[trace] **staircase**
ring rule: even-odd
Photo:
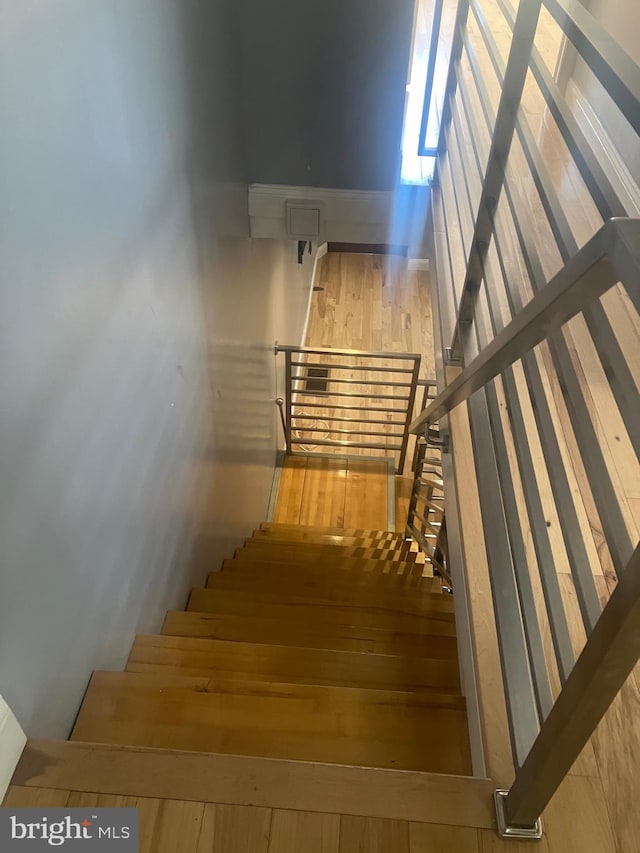
[[[492,781],[472,776],[465,703],[460,691],[453,604],[422,554],[398,533],[264,523],[201,589],[191,591],[186,610],[167,612],[161,634],[136,637],[124,672],[94,672],[69,741],[29,740],[3,804],[8,807],[135,807],[139,813],[141,853],[227,853],[290,853],[299,850],[350,853],[355,850],[412,853],[428,849],[470,849],[477,832],[493,830]]]
[[[186,611],[167,613],[161,635],[137,636],[124,672],[94,672],[71,735],[73,741],[156,748],[465,775],[471,772],[464,700],[460,693],[453,604],[414,545],[395,533],[264,523],[234,556],[208,577],[206,587],[192,590]]]

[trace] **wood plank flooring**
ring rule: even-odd
[[[463,853],[522,853],[533,849],[546,853],[627,853],[628,849],[616,847],[598,780],[569,777],[562,786],[546,816],[545,837],[537,844],[501,841],[492,829],[364,816],[346,813],[297,810],[201,800],[184,800],[81,791],[71,788],[43,788],[14,784],[8,792],[3,805],[9,808],[40,807],[133,807],[138,809],[141,833],[141,853],[230,853],[301,853],[311,851],[322,853]]]
[[[407,270],[407,258],[331,252],[321,259],[316,283],[323,289],[313,294],[305,346],[360,349],[378,352],[417,352],[422,354],[420,377],[433,378],[435,374],[431,305],[427,272]],[[326,448],[327,458],[287,457],[282,472],[274,521],[342,527],[361,526],[383,529],[387,528],[387,472],[382,462],[378,468],[371,462],[344,461],[330,457],[333,451],[339,456],[343,451]],[[407,519],[409,480],[399,483],[396,504],[396,530],[403,531]],[[350,456],[376,455],[364,449],[349,449]],[[411,457],[413,439],[410,439],[407,466]]]
[[[417,352],[423,355],[422,375],[432,377],[435,372],[433,357],[433,336],[430,298],[428,286],[428,272],[408,270],[405,257],[339,253],[328,253],[322,260],[317,283],[324,289],[313,294],[306,346],[357,349],[379,352]]]
[[[389,467],[385,461],[351,459],[287,456],[283,462],[276,506],[273,521],[283,523],[340,528],[367,528],[377,530],[386,530],[388,526],[388,487]]]
[[[114,795],[12,786],[3,805],[9,808],[21,808],[51,806],[115,808],[121,807],[138,808],[140,824],[140,853],[274,853],[440,853],[445,850],[460,853],[483,853],[503,847],[483,847],[483,839],[491,839],[491,832],[469,828],[340,814],[265,808],[253,806]]]

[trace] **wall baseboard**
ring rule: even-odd
[[[0,803],[3,799],[10,783],[16,767],[26,744],[27,739],[17,720],[4,700],[0,697]]]
[[[279,185],[251,184],[249,188],[250,235],[254,238],[288,239],[285,212],[285,200],[311,200],[323,203],[324,217],[322,239],[328,242],[369,243],[385,243],[389,241],[389,232],[394,210],[394,194],[390,192],[347,190]]]

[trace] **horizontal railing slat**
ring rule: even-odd
[[[317,368],[325,368],[329,367],[335,370],[364,371],[372,373],[386,373],[409,374],[413,372],[412,368],[388,367],[384,367],[376,365],[366,365],[346,364],[342,362],[337,364],[329,361],[325,362],[318,362],[296,361],[292,361],[292,367]]]

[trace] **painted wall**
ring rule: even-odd
[[[242,98],[250,182],[383,191],[393,189],[399,172],[399,157],[414,8],[414,0],[326,0],[321,4],[306,0],[272,0],[268,3],[241,0],[238,7],[242,18]]]
[[[294,243],[249,240],[244,167],[240,155],[232,0],[100,0],[0,0],[0,591],[0,691],[30,736],[66,736],[93,668],[121,668],[135,631],[158,631],[165,608],[183,606],[190,585],[200,582],[266,512],[276,446],[274,340],[300,341],[310,282],[310,261],[298,268]]]
[[[637,135],[619,111],[597,79],[582,60],[577,58],[573,72],[573,78],[620,154],[625,165],[637,184],[640,185],[640,154]],[[591,0],[586,4],[590,12],[603,27],[621,46],[635,63],[640,64],[640,22],[637,5],[626,0]]]

